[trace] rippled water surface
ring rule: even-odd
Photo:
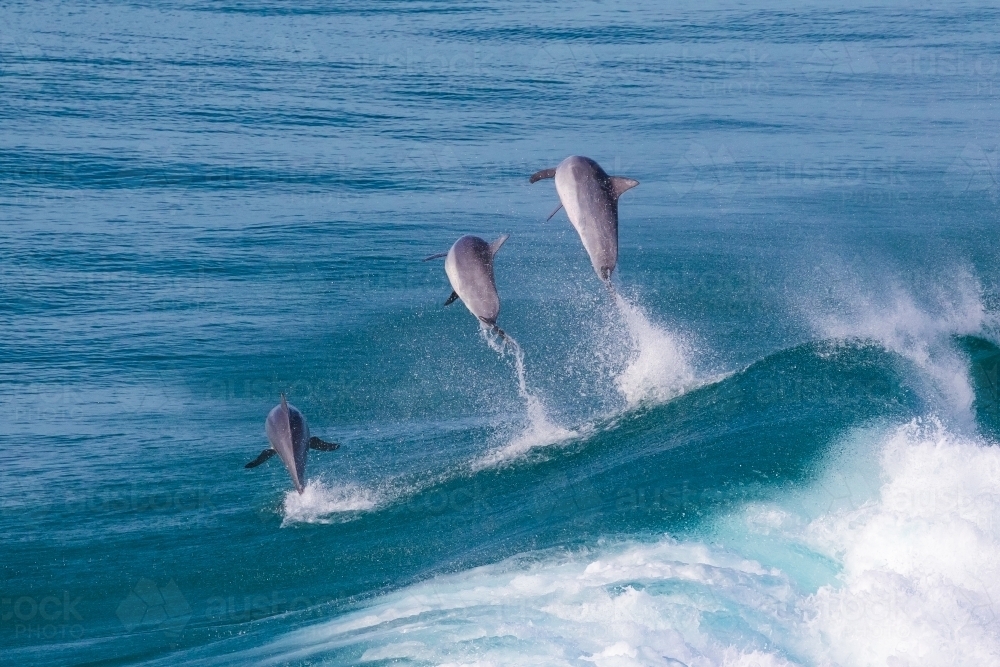
[[[221,664],[821,666],[1000,664],[1000,418],[997,316],[1000,298],[1000,10],[989,3],[870,5],[704,3],[334,2],[41,2],[0,7],[0,411],[0,655],[5,664]],[[620,252],[613,296],[602,286],[563,211],[551,181],[528,184],[528,176],[577,153],[641,184],[620,197]],[[484,333],[461,303],[442,307],[451,290],[440,262],[420,261],[466,235],[512,235],[494,260],[503,326],[522,350]],[[342,447],[309,455],[306,492],[299,496],[279,460],[243,469],[267,444],[262,423],[282,392],[306,414],[313,433]]]

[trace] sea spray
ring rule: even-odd
[[[842,294],[835,294],[831,303],[820,303],[803,300],[801,306],[819,336],[841,340],[869,340],[907,359],[922,371],[923,393],[944,416],[969,425],[973,420],[972,407],[975,395],[968,369],[968,361],[955,344],[955,336],[980,334],[992,320],[983,303],[983,290],[977,278],[958,269],[948,285],[919,291],[894,285],[887,289],[877,290],[856,285]]]
[[[651,322],[640,307],[629,302],[622,296],[612,289],[613,298],[627,329],[632,349],[626,368],[616,377],[616,385],[630,407],[646,401],[661,403],[672,399],[691,387],[696,381],[694,370],[688,360],[690,351],[676,336]]]
[[[491,452],[477,461],[474,467],[480,469],[518,456],[536,447],[554,444],[578,435],[575,431],[564,429],[550,420],[540,399],[527,389],[523,349],[509,334],[497,335],[492,328],[482,327],[480,333],[491,349],[502,355],[509,353],[513,359],[517,378],[519,395],[524,399],[528,416],[528,424],[524,431],[513,440],[502,447]]]
[[[351,520],[359,513],[375,508],[379,500],[378,494],[370,490],[352,484],[329,486],[318,478],[308,483],[301,494],[293,490],[286,493],[282,509],[283,516],[282,527],[294,523],[330,523]]]

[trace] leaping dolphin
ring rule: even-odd
[[[549,220],[561,208],[565,208],[568,218],[577,231],[590,258],[595,271],[603,281],[608,282],[616,266],[618,253],[618,199],[623,193],[639,184],[637,180],[609,175],[592,159],[580,156],[569,156],[555,168],[542,170],[530,176],[530,183],[554,177],[556,189],[561,203],[549,217]]]
[[[499,297],[496,288],[493,269],[493,258],[510,235],[503,234],[491,243],[473,235],[464,235],[455,242],[447,253],[440,253],[429,256],[424,261],[446,256],[445,271],[454,290],[444,305],[449,305],[460,298],[473,315],[503,338],[507,338],[506,333],[496,325],[500,307]]]
[[[287,403],[282,392],[280,404],[271,410],[266,420],[265,430],[272,447],[266,449],[253,461],[245,465],[245,468],[253,468],[262,464],[275,454],[279,455],[287,468],[298,493],[303,493],[305,482],[305,467],[308,450],[332,451],[339,448],[339,444],[326,442],[316,437],[311,437],[307,423],[302,413],[292,405]]]

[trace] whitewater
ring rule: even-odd
[[[458,574],[433,577],[342,616],[237,655],[234,659],[276,664],[353,654],[361,664],[390,660],[416,664],[536,665],[841,665],[992,664],[1000,659],[1000,626],[992,604],[1000,592],[1000,447],[963,427],[972,422],[973,381],[968,362],[959,365],[958,336],[981,331],[987,320],[977,286],[967,278],[949,297],[939,292],[931,310],[921,310],[910,295],[891,289],[878,313],[864,294],[841,306],[846,319],[817,318],[828,342],[815,354],[826,355],[836,348],[876,345],[915,365],[916,382],[930,411],[922,417],[849,429],[831,447],[806,486],[776,497],[737,504],[694,530],[637,541],[610,538],[584,548],[534,551]],[[641,387],[646,401],[668,401],[691,385],[691,369],[674,336],[647,320],[641,310],[616,296],[634,347],[617,383],[630,411]],[[538,446],[588,436],[554,427],[545,420],[542,405],[525,390],[523,352],[512,342],[517,377],[529,420],[529,430],[479,465],[493,465]],[[498,354],[508,350],[483,332]]]

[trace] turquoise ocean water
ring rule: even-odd
[[[0,561],[0,661],[4,664],[881,666],[1000,665],[1000,329],[1000,269],[1000,10],[992,3],[636,3],[156,1],[66,3],[42,1],[0,3]],[[528,175],[578,153],[642,184],[621,197],[617,299],[602,287],[563,212],[550,180],[528,185]],[[462,305],[442,306],[450,291],[441,263],[420,261],[465,234],[512,235],[495,260],[502,326],[523,348],[523,360],[488,339]],[[266,446],[264,419],[283,391],[306,415],[314,433],[343,447],[309,455],[309,486],[300,497],[277,459],[253,471],[242,468]]]

